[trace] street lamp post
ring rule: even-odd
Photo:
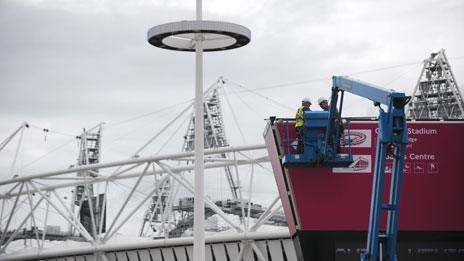
[[[249,43],[251,38],[251,33],[249,29],[243,26],[231,23],[215,21],[206,21],[202,20],[202,0],[196,0],[196,20],[176,22],[159,25],[151,28],[148,32],[148,42],[156,47],[179,51],[195,51],[196,60],[195,65],[196,70],[195,93],[195,164],[194,172],[195,176],[194,226],[193,228],[194,236],[193,261],[205,261],[204,214],[204,123],[203,116],[204,112],[203,95],[203,52],[218,51],[227,50],[241,47]]]
[[[195,156],[194,184],[195,188],[194,199],[194,218],[193,231],[194,235],[193,254],[193,260],[196,261],[205,260],[204,216],[204,145],[204,122],[203,117],[204,113],[203,102],[203,37],[201,33],[196,33],[195,36],[196,75],[195,98],[195,138],[194,142]],[[202,20],[202,0],[196,0],[196,18],[198,22]]]

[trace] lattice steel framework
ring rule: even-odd
[[[210,149],[228,147],[229,145],[226,137],[219,93],[219,89],[222,85],[224,81],[220,78],[210,92],[207,93],[204,98],[204,113],[203,117],[204,123],[204,149]],[[170,204],[166,204],[170,197],[169,194],[172,193],[172,180],[168,179],[163,183],[158,185],[161,189],[159,190],[161,194],[157,194],[152,197],[150,206],[145,214],[142,227],[140,234],[142,234],[146,223],[150,224],[152,228],[155,228],[153,222],[161,222],[161,218],[167,218],[165,213]],[[193,152],[195,148],[194,144],[195,136],[195,118],[192,112],[184,139],[182,150],[184,152]],[[235,200],[239,199],[237,190],[239,189],[233,177],[231,169],[227,166],[224,169],[233,199]],[[220,155],[225,160],[228,156],[224,153]]]
[[[122,228],[126,227],[142,207],[156,195],[163,195],[162,190],[168,189],[160,185],[169,180],[193,195],[196,188],[184,174],[193,170],[195,166],[192,162],[195,152],[184,152],[141,157],[139,153],[193,105],[189,105],[164,128],[139,149],[131,158],[105,163],[100,162],[101,130],[95,142],[88,139],[92,139],[95,128],[85,131],[81,138],[83,142],[80,147],[77,165],[65,169],[33,173],[28,175],[18,174],[9,179],[0,179],[0,260],[26,260],[18,248],[17,240],[28,240],[28,245],[40,249],[45,249],[55,244],[50,240],[70,240],[85,241],[84,249],[88,247],[95,257],[111,260],[112,255],[99,247],[109,245]],[[254,168],[251,167],[249,183],[249,202],[244,201],[241,192],[238,200],[246,203],[240,205],[244,218],[239,224],[234,220],[206,195],[203,198],[207,208],[212,210],[239,235],[244,235],[243,240],[239,239],[240,249],[236,260],[253,260],[247,258],[249,251],[253,252],[263,260],[266,253],[259,249],[260,243],[254,241],[256,231],[281,210],[278,195],[259,217],[250,212]],[[267,156],[255,152],[248,156],[246,151],[263,151],[266,146],[260,144],[246,146],[232,147],[228,146],[204,150],[206,161],[203,169],[216,169],[233,168],[238,180],[239,166],[260,165],[269,161]],[[52,251],[59,259],[67,257],[79,259],[76,249],[68,250],[67,246]],[[74,197],[67,197],[69,191],[77,186],[84,186],[80,204],[77,211]],[[15,135],[22,137],[22,133],[28,125],[24,123],[0,145],[0,149],[4,148]],[[102,216],[95,207],[87,207],[89,223],[84,222],[79,218],[85,205],[89,206],[102,205]],[[115,197],[110,200],[106,197],[90,193],[93,184],[97,184],[95,193],[102,186],[105,195],[111,194]],[[30,251],[27,258],[43,260],[43,251]],[[154,178],[159,181],[149,189],[139,186],[142,182]],[[116,240],[119,252],[129,247],[132,242]],[[65,232],[60,229],[60,222],[67,222],[72,229]],[[172,200],[159,197],[157,202],[166,201],[166,205],[172,205]],[[163,246],[168,246],[168,240],[153,241]],[[120,187],[125,180],[133,180],[124,185],[122,191]],[[142,199],[134,197],[136,192],[143,195]],[[224,160],[224,155],[229,155],[232,160]],[[253,217],[258,219],[253,223],[249,220]],[[105,209],[111,210],[106,218]],[[125,258],[133,253],[123,253]],[[226,237],[226,243],[234,239]],[[210,94],[214,86],[205,93]],[[178,238],[172,242],[180,242]],[[19,152],[19,145],[15,154]]]
[[[17,249],[18,243],[10,249],[9,244],[17,240],[32,239],[29,244],[34,247],[45,248],[49,245],[45,240],[64,240],[68,239],[88,242],[92,252],[98,253],[97,247],[108,243],[128,221],[132,220],[139,209],[155,194],[161,194],[159,186],[151,187],[148,192],[139,186],[143,179],[161,175],[160,184],[169,178],[173,178],[177,184],[193,195],[194,187],[182,173],[191,171],[195,168],[193,164],[186,165],[184,159],[193,157],[194,152],[183,152],[178,153],[145,157],[137,157],[129,159],[89,165],[83,165],[64,169],[26,175],[20,175],[4,180],[0,180],[0,208],[1,212],[0,219],[0,260],[12,260],[11,256],[5,256],[12,253],[21,254]],[[65,198],[63,191],[83,184],[87,187],[93,184],[104,184],[104,191],[116,191],[117,183],[129,179],[135,180],[127,186],[128,190],[120,194],[121,200],[109,202],[113,213],[108,218],[108,226],[103,225],[98,227],[97,213],[94,208],[89,208],[90,216],[92,225],[90,231],[72,211],[74,200]],[[245,155],[246,151],[263,151],[265,145],[249,145],[245,146],[220,148],[205,150],[205,156],[211,157],[205,164],[205,169],[223,168],[227,166],[233,167],[268,162],[267,156],[252,157]],[[234,221],[209,198],[205,195],[204,199],[208,208],[212,209],[223,220],[239,233],[246,233],[256,232],[258,228],[280,211],[279,200],[278,196],[260,216],[255,224],[243,227]],[[50,224],[60,224],[55,221],[67,221],[81,237],[72,237],[67,233],[49,230]],[[76,177],[77,173],[94,171],[98,170],[98,177]],[[225,161],[218,156],[225,153],[233,154],[235,161]],[[137,199],[133,197],[134,193],[143,189],[143,199]],[[41,251],[31,253],[41,259]],[[54,216],[53,220],[47,218],[50,212]],[[170,166],[174,162],[179,162],[178,166]],[[84,197],[88,197],[88,191],[86,187]],[[102,203],[105,210],[106,196]],[[74,254],[60,254],[66,256]],[[120,244],[120,249],[125,247]],[[247,215],[247,219],[252,216]],[[251,247],[255,247],[252,242]]]
[[[77,162],[77,166],[88,165],[95,164],[100,162],[100,146],[101,142],[100,138],[101,134],[101,126],[102,125],[98,126],[96,131],[87,131],[84,129],[82,135],[77,137],[80,141],[79,150],[79,154]],[[75,205],[80,206],[83,199],[84,192],[84,185],[76,186],[75,193]],[[77,176],[81,177],[88,176],[94,177],[98,176],[98,170],[93,170],[86,172],[78,172]],[[93,186],[89,186],[89,194],[93,197]]]
[[[210,94],[204,99],[204,114],[203,118],[204,122],[204,148],[207,149],[225,147],[229,146],[226,136],[225,131],[219,93],[219,89],[224,83],[221,77],[217,82],[217,86],[211,90]],[[195,118],[192,112],[192,114],[184,140],[183,151],[188,151],[186,152],[194,151],[194,142]],[[237,192],[238,188],[229,167],[224,168],[233,199],[238,199],[238,195]],[[227,154],[221,154],[222,158],[227,158]]]
[[[92,219],[95,221],[95,231],[104,231],[106,222],[105,217],[106,213],[103,209],[104,194],[94,195],[93,184],[79,184],[74,188],[73,195],[74,199],[71,207],[71,211],[74,215],[79,216],[80,222],[89,233],[91,233],[93,229]],[[100,124],[89,130],[84,129],[81,135],[75,138],[80,140],[78,160],[77,161],[77,166],[82,166],[96,164],[100,163],[101,147],[102,124]],[[83,171],[77,172],[77,176],[85,179],[98,177],[99,169],[93,169],[88,171]],[[75,232],[70,224],[69,230],[71,236]],[[91,207],[93,211],[89,211]],[[90,216],[94,214],[94,218]]]
[[[413,119],[464,119],[464,104],[462,96],[448,60],[445,54],[445,50],[441,48],[440,52],[432,53],[428,59],[424,60],[423,68],[413,93],[413,97],[409,107],[409,117]]]
[[[207,97],[205,97],[204,108],[204,125],[205,127],[204,144],[205,149],[214,148],[224,147],[228,146],[228,144],[225,133],[222,114],[221,106],[218,91],[218,86],[212,90],[210,95]],[[187,131],[186,135],[184,137],[184,143],[182,151],[194,151],[194,136],[195,118],[193,114],[192,114]]]

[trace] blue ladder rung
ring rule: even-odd
[[[382,204],[382,209],[387,210],[396,210],[396,206],[392,204]]]

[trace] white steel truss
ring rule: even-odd
[[[102,203],[106,194],[94,195],[93,185],[80,184],[80,185],[75,186],[72,197],[73,197],[73,202],[71,202],[71,212],[80,219],[80,223],[83,224],[88,232],[92,232],[94,236],[103,228],[99,228],[104,224],[101,222],[104,217],[105,211],[102,207]],[[80,136],[76,137],[79,141],[79,154],[77,164],[77,166],[89,165],[96,164],[100,162],[101,149],[102,123],[88,130],[84,130]],[[76,176],[83,177],[86,181],[88,176],[93,177],[98,177],[98,169],[94,169],[89,171],[78,172]],[[69,229],[68,229],[71,235],[75,232],[70,224]]]
[[[432,53],[429,58],[425,60],[409,106],[409,117],[413,119],[464,119],[464,102],[459,88],[451,68],[451,66],[445,54],[445,50],[441,48],[440,52]]]
[[[193,186],[190,180],[181,173],[194,169],[194,164],[184,164],[192,159],[194,152],[182,152],[171,154],[137,158],[112,162],[83,165],[72,168],[34,174],[26,176],[18,176],[0,182],[0,198],[2,212],[0,218],[1,235],[0,240],[1,251],[0,258],[9,253],[8,246],[15,240],[28,238],[36,243],[30,243],[40,249],[44,248],[44,241],[50,237],[57,236],[48,232],[49,216],[52,212],[70,225],[80,236],[77,240],[83,240],[96,247],[107,244],[134,215],[160,188],[155,186],[143,192],[143,199],[136,200],[134,196],[138,193],[144,179],[148,177],[159,176],[161,182],[171,178],[187,190],[193,193]],[[110,208],[115,212],[109,217],[107,231],[96,231],[97,225],[90,232],[81,223],[79,219],[72,211],[71,205],[62,194],[64,188],[71,188],[82,184],[85,188],[85,193],[89,193],[88,187],[97,184],[103,184],[106,191],[111,190],[111,184],[116,184],[120,180],[132,181],[129,191],[122,199],[119,206]],[[250,145],[237,147],[228,147],[205,150],[208,160],[205,164],[205,169],[231,167],[237,167],[243,165],[258,165],[269,160],[267,156],[253,157],[246,154],[247,151],[254,151],[253,156],[264,149],[265,145]],[[281,208],[275,207],[278,200],[278,196],[252,227],[248,222],[238,224],[229,218],[209,197],[205,197],[206,205],[234,229],[239,233],[252,233]],[[251,238],[241,242],[241,250],[250,247],[256,254],[258,250]],[[224,161],[221,155],[225,153],[232,153],[235,160]],[[76,176],[77,173],[83,173],[93,171],[94,175],[88,175]],[[45,216],[45,221],[37,223],[37,216]],[[253,171],[250,175],[250,188],[253,181]],[[26,231],[30,231],[34,235],[27,238]],[[107,204],[107,197],[102,204]],[[27,212],[20,211],[26,207]],[[73,237],[66,233],[65,237]],[[93,217],[92,223],[97,222]]]
[[[100,152],[101,124],[84,132],[80,137],[81,141],[78,164],[66,169],[42,172],[25,176],[12,170],[3,174],[12,178],[0,181],[0,260],[8,260],[22,255],[18,252],[12,255],[17,249],[19,240],[24,240],[24,244],[39,249],[31,255],[39,258],[50,245],[51,240],[69,240],[80,241],[91,246],[95,260],[111,260],[111,255],[105,256],[105,246],[114,244],[116,238],[128,227],[132,230],[134,218],[140,209],[146,209],[154,195],[167,195],[150,203],[153,209],[161,208],[163,226],[168,224],[174,197],[180,186],[193,195],[194,189],[190,172],[195,169],[194,158],[194,146],[177,153],[141,157],[140,153],[178,119],[191,108],[191,103],[185,109],[144,144],[130,159],[100,163]],[[262,144],[235,147],[229,146],[225,136],[219,99],[217,90],[224,82],[220,79],[205,91],[205,101],[204,106],[206,130],[209,136],[205,137],[204,170],[227,169],[232,182],[231,191],[236,191],[236,200],[240,201],[241,217],[239,222],[233,220],[206,195],[204,199],[207,208],[212,211],[239,235],[245,235],[241,239],[230,238],[225,240],[239,240],[234,243],[237,248],[237,261],[255,255],[264,261],[266,254],[261,252],[262,243],[254,241],[252,236],[261,233],[255,231],[281,209],[278,196],[265,211],[253,216],[256,220],[251,224],[251,204],[254,170],[269,160]],[[29,124],[23,123],[13,134],[0,144],[0,151],[15,137],[19,137],[15,159],[20,152],[23,133]],[[248,180],[242,178],[242,184],[248,182],[248,191],[242,191],[239,172],[240,166],[247,166],[247,170],[251,170]],[[88,226],[84,225],[79,215],[80,209],[86,200],[88,207]],[[75,197],[68,192],[78,187],[82,188],[79,204],[75,204]],[[54,224],[68,224],[69,228],[65,231],[61,231]],[[170,240],[165,238],[158,243],[169,248]],[[121,249],[133,245],[128,242],[120,245]],[[105,195],[101,199],[93,193]],[[161,234],[166,237],[168,229]],[[248,201],[243,199],[248,192]],[[191,117],[191,128],[195,121]],[[185,137],[185,145],[190,138]],[[98,205],[103,212],[93,206]],[[124,190],[122,194],[115,190]],[[138,235],[142,235],[143,227]],[[212,251],[216,246],[211,246]]]
[[[204,149],[210,149],[228,147],[229,145],[226,137],[220,98],[219,93],[219,89],[225,84],[221,76],[204,95],[203,104],[204,144]],[[151,199],[151,203],[145,214],[140,231],[140,235],[144,235],[147,228],[149,227],[156,231],[157,224],[161,224],[161,228],[158,232],[166,237],[168,232],[178,237],[182,232],[191,226],[178,227],[176,230],[166,231],[165,221],[172,215],[171,210],[172,210],[173,202],[176,198],[176,193],[173,182],[176,182],[171,177],[162,182],[155,180],[156,186],[160,186],[160,188]],[[192,152],[195,148],[195,117],[192,111],[181,151],[188,152]],[[229,166],[225,166],[224,170],[233,201],[239,201],[239,187]],[[224,153],[218,156],[226,161],[228,160],[228,155]],[[193,162],[193,158],[187,160],[187,163]],[[210,160],[207,157],[206,161]]]

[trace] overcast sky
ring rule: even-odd
[[[25,120],[36,127],[28,130],[19,163],[25,174],[47,169],[57,169],[74,163],[77,156],[76,142],[72,138],[82,130],[106,121],[103,149],[103,161],[127,158],[180,111],[194,95],[194,54],[157,49],[147,43],[146,34],[150,27],[167,22],[194,19],[195,0],[144,0],[134,1],[112,0],[15,0],[0,0],[0,141],[6,137]],[[222,76],[229,81],[224,88],[230,103],[223,101],[226,131],[232,145],[263,143],[262,132],[265,125],[264,119],[271,115],[292,117],[302,97],[308,96],[315,101],[320,96],[329,96],[331,75],[351,75],[359,79],[410,93],[413,89],[419,75],[422,60],[444,47],[459,84],[464,84],[464,2],[460,0],[437,1],[433,0],[409,0],[355,1],[331,0],[319,1],[297,0],[280,1],[272,0],[236,0],[232,1],[204,0],[204,19],[234,22],[250,27],[252,34],[251,43],[242,48],[229,51],[205,54],[205,88]],[[163,152],[179,152],[186,125],[180,123],[157,141],[145,154],[152,154],[158,151],[166,139],[177,129],[173,144],[163,148]],[[351,116],[375,116],[376,112],[369,102],[351,96],[346,101],[344,111]],[[8,177],[11,159],[15,148],[14,142],[1,155],[2,178]],[[175,104],[164,111],[130,121],[126,120],[162,109]],[[233,118],[233,110],[245,137],[243,141]],[[57,152],[49,154],[52,149],[66,142],[70,143]],[[47,128],[51,130],[46,139],[40,128]],[[48,154],[39,162],[34,160]],[[252,93],[246,89],[258,89]]]

